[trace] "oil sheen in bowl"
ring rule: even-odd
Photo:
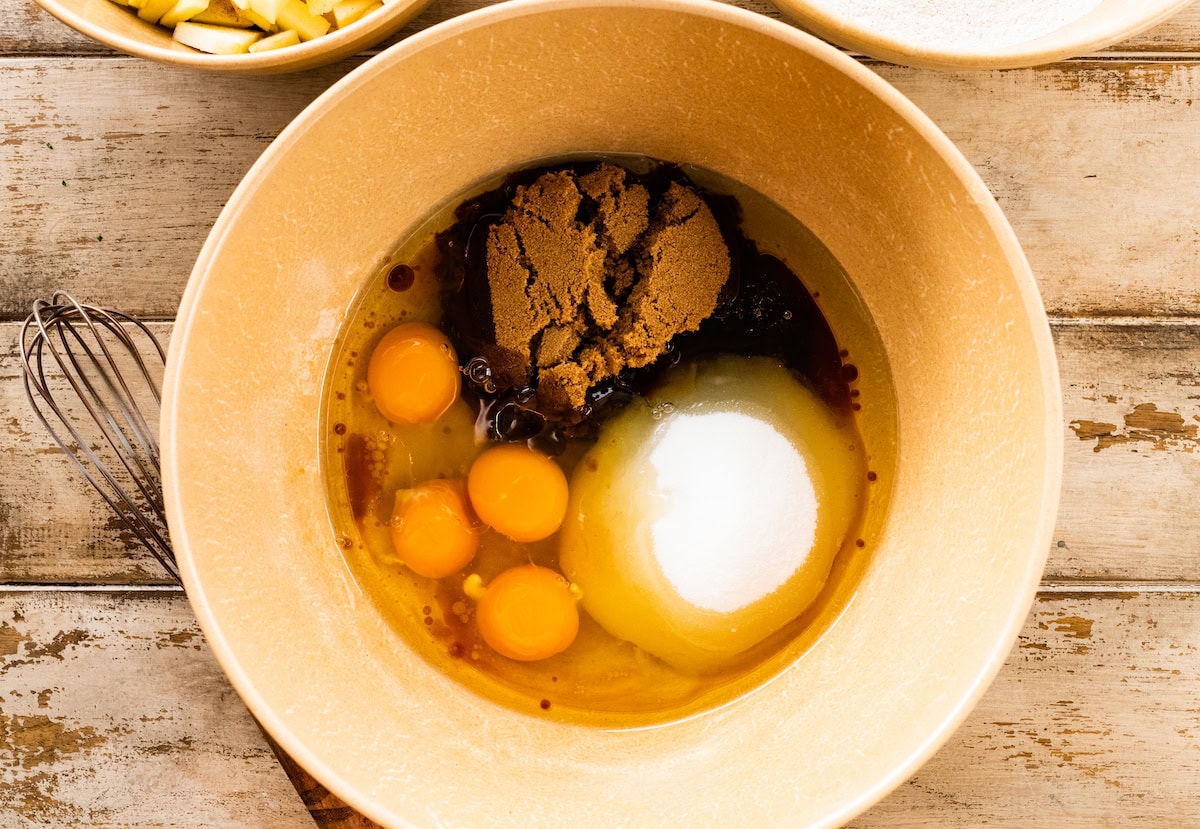
[[[400,637],[432,664],[491,700],[539,716],[622,728],[666,722],[721,705],[752,690],[803,656],[852,599],[881,529],[895,469],[896,413],[886,361],[876,331],[841,267],[812,233],[764,197],[712,172],[631,157],[562,159],[485,182],[439,210],[371,275],[351,309],[327,376],[324,408],[325,464],[331,518],[353,575]],[[537,381],[505,380],[497,354],[479,341],[495,339],[488,317],[487,277],[479,275],[485,240],[518,194],[543,185],[545,173],[565,170],[579,182],[617,165],[646,187],[651,208],[664,205],[675,183],[699,192],[728,246],[730,275],[710,316],[694,329],[672,336],[661,357],[590,384],[585,397],[567,403],[537,393]],[[458,361],[462,389],[432,421],[407,423],[373,396],[368,367],[389,331],[425,332]],[[519,447],[551,462],[570,486],[561,529],[525,538],[489,514],[475,487],[480,456],[497,446]],[[512,574],[555,579],[579,606],[565,649],[525,656],[487,637],[488,591],[505,584]],[[432,491],[467,530],[450,573],[405,555],[393,530],[407,503]]]

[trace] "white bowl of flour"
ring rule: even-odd
[[[891,62],[931,68],[1011,68],[1037,65],[1087,53],[1112,44],[1152,26],[1189,4],[1192,0],[773,0],[775,5],[809,31],[848,49]]]

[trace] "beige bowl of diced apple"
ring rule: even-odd
[[[209,71],[242,74],[264,74],[297,71],[323,65],[357,53],[388,37],[421,11],[430,0],[36,0],[45,10],[76,30],[115,49],[163,63]]]
[[[828,826],[848,821],[907,778],[951,735],[1006,660],[1033,602],[1053,530],[1063,442],[1056,360],[1036,285],[1011,228],[971,165],[921,112],[866,67],[796,28],[711,0],[515,0],[451,20],[406,39],[352,72],[283,131],[230,198],[191,273],[171,343],[161,421],[167,518],[187,593],[213,652],[261,724],[321,782],[381,826]]]

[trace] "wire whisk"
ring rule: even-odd
[[[56,291],[50,300],[36,300],[20,331],[20,352],[27,400],[52,438],[123,523],[177,582],[180,578],[166,528],[157,437],[157,410],[161,403],[161,378],[166,352],[146,324],[126,314],[79,303],[65,291]]]

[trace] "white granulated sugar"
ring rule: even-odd
[[[815,540],[818,500],[804,460],[792,443],[767,423],[737,412],[718,412],[699,415],[677,415],[664,422],[649,459],[657,474],[658,492],[664,500],[664,511],[652,526],[654,552],[663,573],[683,599],[700,608],[725,613],[741,609],[775,591],[793,575],[807,557]]]
[[[1027,42],[1048,34],[1081,17],[1100,5],[1100,0],[827,0],[826,8],[861,28],[910,44],[934,50],[953,51],[992,50]]]

